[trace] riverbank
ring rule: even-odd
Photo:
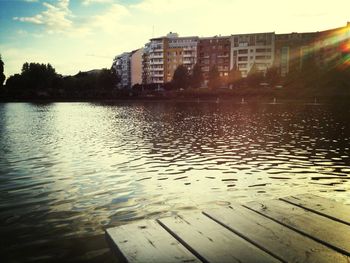
[[[219,89],[215,90],[209,89],[192,89],[177,91],[149,91],[145,92],[125,91],[116,92],[107,96],[106,94],[91,94],[91,96],[84,97],[76,96],[34,96],[12,97],[0,97],[0,102],[27,102],[40,103],[63,102],[99,102],[104,101],[108,102],[129,101],[171,101],[178,102],[182,101],[195,102],[216,102],[216,103],[225,101],[243,104],[250,102],[275,103],[281,102],[286,103],[311,103],[315,104],[322,103],[344,103],[348,102],[350,98],[350,94],[322,94],[318,93],[312,94],[301,94],[296,89],[293,94],[293,90],[289,89],[288,90],[272,88],[249,88],[245,89]]]

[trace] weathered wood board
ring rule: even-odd
[[[159,220],[161,224],[171,232],[184,244],[204,262],[219,263],[231,262],[230,263],[280,262],[280,261],[245,240],[199,212],[195,214],[185,215],[175,217],[163,218]]]
[[[207,210],[203,213],[244,238],[259,247],[285,262],[296,263],[320,263],[341,262],[345,263],[350,262],[350,258],[327,247],[276,222],[257,213],[239,205],[235,205],[228,208],[224,208]]]
[[[304,194],[300,195],[292,196],[280,198],[282,200],[287,202],[301,207],[311,211],[330,218],[334,220],[350,225],[350,206],[339,203],[329,199],[310,194]]]
[[[107,229],[107,235],[114,243],[114,252],[119,255],[127,262],[138,262],[142,263],[149,262],[149,263],[156,262],[162,263],[185,262],[189,262],[194,263],[201,262],[175,239],[163,228],[154,220],[147,220],[118,227]]]
[[[350,256],[350,226],[347,225],[317,214],[299,207],[285,202],[281,200],[270,200],[265,202],[251,202],[245,205],[244,206],[270,218],[290,228],[330,247],[340,252]]]
[[[177,216],[164,218],[156,220],[146,220],[108,229],[106,235],[112,249],[117,255],[119,259],[129,263],[144,262],[206,262],[215,263],[236,262],[244,263],[257,262],[261,263],[270,262],[313,263],[350,263],[350,218],[349,207],[324,198],[307,194],[266,201],[252,202],[242,205],[238,204],[223,208],[209,209],[203,212],[184,213]]]

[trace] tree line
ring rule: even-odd
[[[162,86],[155,84],[142,85],[138,84],[131,89],[119,89],[120,78],[114,68],[81,72],[73,76],[63,76],[57,73],[53,66],[49,64],[31,63],[24,63],[20,73],[10,76],[7,80],[5,85],[3,85],[5,79],[4,70],[4,63],[0,57],[0,97],[4,100],[34,100],[38,99],[65,100],[80,100],[111,99],[129,97],[130,95],[139,96],[152,92],[159,95],[167,96],[166,91],[187,91],[198,93],[200,87],[206,86],[213,95],[224,87],[233,96],[240,95],[251,96],[270,95],[288,98],[298,98],[316,96],[333,96],[350,97],[350,66],[338,59],[321,67],[314,56],[307,57],[300,68],[292,70],[282,78],[278,68],[272,67],[263,72],[254,64],[246,77],[242,77],[240,70],[235,65],[226,76],[221,76],[217,67],[213,66],[204,78],[203,72],[197,63],[190,72],[185,65],[179,65],[175,71],[171,82],[167,83]]]
[[[20,74],[15,74],[9,77],[6,81],[6,86],[1,85],[0,98],[11,100],[31,100],[42,99],[63,100],[102,99],[109,98],[117,93],[116,85],[118,81],[118,77],[113,69],[107,69],[95,70],[88,72],[80,72],[73,76],[63,76],[57,73],[51,64],[31,63],[25,63],[23,65]],[[3,72],[3,62],[1,61],[0,72]],[[3,75],[0,80],[2,80],[1,84],[5,78]],[[3,73],[0,73],[1,77]]]

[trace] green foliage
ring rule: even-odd
[[[38,96],[47,96],[55,87],[59,77],[55,70],[50,64],[28,63],[24,63],[21,74],[17,74],[8,78],[6,85],[6,87],[11,94],[19,94],[27,97]]]
[[[256,63],[254,63],[250,70],[246,79],[246,83],[251,87],[256,87],[263,81],[264,77],[264,76],[263,72],[260,71],[257,66]]]
[[[203,82],[203,76],[200,65],[199,64],[195,64],[194,69],[193,67],[192,73],[190,77],[190,83],[191,87],[196,88],[202,87],[201,86]]]
[[[279,82],[281,78],[280,79],[280,74],[279,70],[275,67],[269,67],[265,75],[265,81],[269,83],[271,87],[272,86],[275,86]]]
[[[186,67],[182,65],[179,65],[175,71],[174,74],[172,81],[172,86],[176,89],[181,89],[179,88],[187,89],[190,83],[189,82],[189,75],[188,71]]]
[[[214,89],[218,88],[222,85],[219,73],[217,66],[213,66],[209,71],[208,78],[208,87]]]
[[[229,85],[233,85],[235,87],[239,86],[242,79],[242,76],[240,71],[236,65],[235,64],[231,70],[230,70],[228,74],[228,78],[227,82]]]
[[[0,87],[2,86],[6,78],[4,74],[4,61],[3,63],[2,58],[0,54]]]
[[[50,64],[28,63],[24,63],[22,67],[21,74],[16,74],[9,77],[6,83],[6,96],[15,99],[38,99],[42,98],[51,99],[63,98],[72,99],[80,99],[109,98],[113,96],[118,78],[115,71],[110,69],[95,70],[88,72],[80,72],[74,76],[63,77],[57,74],[54,68]]]

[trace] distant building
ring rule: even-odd
[[[274,65],[280,69],[281,76],[285,76],[291,72],[300,71],[306,59],[312,55],[315,61],[320,67],[324,67],[332,63],[339,64],[344,57],[349,54],[350,50],[343,47],[349,45],[350,33],[350,24],[348,21],[347,26],[318,32],[300,33],[276,34],[275,38],[275,58]]]
[[[207,80],[210,69],[214,67],[214,65],[218,69],[220,76],[227,76],[230,68],[230,37],[226,36],[215,36],[213,37],[205,37],[199,39],[198,50],[198,63],[202,71],[204,79]]]
[[[268,33],[244,34],[231,35],[230,39],[231,45],[231,55],[230,70],[235,66],[241,71],[242,77],[246,77],[254,64],[256,65],[259,70],[265,73],[267,69],[273,65],[275,48],[275,34],[272,32]]]
[[[150,40],[150,41],[148,57],[149,73],[148,71],[150,83],[154,83],[159,84],[164,83],[164,38],[154,38]]]
[[[132,88],[135,84],[141,84],[142,82],[142,69],[143,67],[142,62],[142,58],[144,50],[145,49],[141,48],[132,52],[130,60],[130,84]]]
[[[324,31],[318,32],[318,39],[314,42],[314,47],[320,67],[326,67],[330,65],[334,65],[338,66],[346,64],[350,65],[350,22],[348,22],[346,26],[328,30]]]
[[[150,50],[151,50],[150,46],[150,42],[144,45],[142,56],[142,84],[149,84],[153,82],[151,82],[150,71],[150,57],[149,59],[150,54]]]
[[[116,56],[113,63],[113,68],[115,69],[117,74],[120,78],[120,83],[118,84],[119,88],[130,88],[131,86],[131,74],[130,69],[131,71],[131,65],[130,61],[131,57],[131,52],[125,52],[120,55]]]
[[[197,53],[198,37],[178,37],[178,35],[170,32],[165,40],[165,64],[164,62],[165,68],[165,82],[169,82],[172,80],[174,73],[176,69],[179,65],[183,65],[187,68],[190,73],[197,62]]]
[[[143,49],[139,49],[129,52],[125,52],[115,57],[112,67],[116,70],[118,77],[120,77],[120,83],[118,84],[119,88],[128,89],[132,88],[133,85],[142,83],[142,59]]]
[[[297,33],[293,33],[285,34],[275,34],[275,59],[274,64],[280,71],[282,77],[286,76],[289,72],[298,71],[301,69],[303,63],[313,49],[316,40],[318,35],[316,32],[308,33]]]
[[[179,37],[178,34],[170,32],[167,36],[151,39],[146,48],[143,57],[143,76],[144,83],[150,83],[163,84],[171,81],[174,73],[176,69],[179,65],[183,65],[187,67],[190,72],[197,61],[197,49],[198,37]]]
[[[199,37],[195,36],[185,37],[179,37],[177,33],[170,33],[162,37],[152,38],[142,49],[124,53],[116,57],[113,65],[121,79],[120,86],[129,88],[138,83],[149,84],[164,84],[171,81],[177,66],[184,65],[191,72],[196,63],[200,66],[205,80],[207,80],[210,69],[216,66],[221,77],[228,76],[231,69],[236,66],[241,72],[243,77],[247,77],[254,64],[259,71],[265,73],[269,67],[277,67],[282,77],[290,72],[300,70],[306,60],[312,55],[320,66],[325,66],[332,62],[343,60],[350,56],[350,25],[348,21],[347,26],[319,32],[301,33],[277,34],[272,32],[248,34],[237,34],[229,36]]]

